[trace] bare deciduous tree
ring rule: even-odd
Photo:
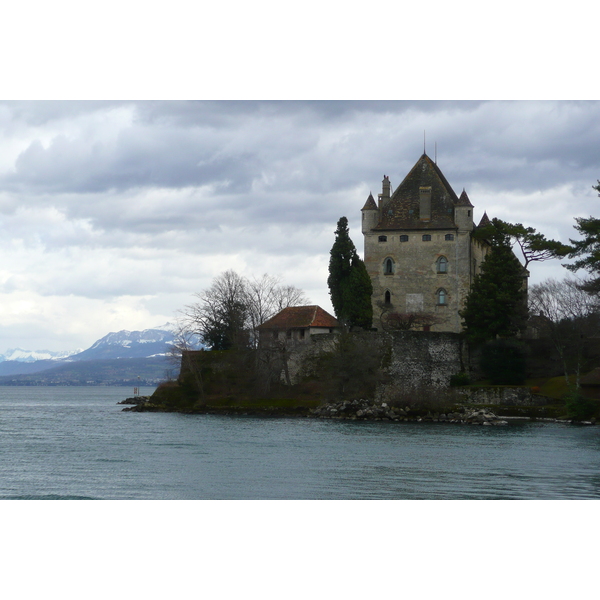
[[[254,333],[257,327],[285,308],[310,303],[302,290],[290,285],[282,285],[280,278],[265,274],[260,278],[245,279],[245,301],[248,309],[249,327]]]
[[[246,278],[229,269],[216,277],[210,287],[194,295],[197,300],[180,311],[171,354],[172,361],[179,364],[193,381],[202,400],[205,396],[202,368],[209,356],[189,351],[197,349],[200,341],[211,350],[221,350],[234,349],[248,351],[255,350],[254,355],[246,354],[245,360],[254,361],[257,384],[268,391],[270,380],[281,360],[287,358],[286,348],[270,347],[269,343],[262,344],[257,329],[260,325],[286,307],[310,303],[303,291],[291,285],[284,285],[279,278],[265,274],[259,278]]]
[[[432,313],[422,312],[417,312],[403,313],[396,311],[392,304],[379,301],[377,304],[381,311],[380,316],[380,321],[384,331],[404,331],[421,329],[428,330],[432,326],[437,324],[444,323],[443,319]]]
[[[597,334],[599,329],[600,305],[599,299],[586,293],[582,288],[582,282],[573,278],[566,278],[561,281],[549,279],[539,284],[531,286],[529,293],[529,302],[530,314],[544,317],[549,336],[559,355],[562,363],[566,381],[568,386],[572,387],[569,373],[573,373],[575,377],[574,384],[575,390],[580,388],[580,373],[583,362],[586,339]]]

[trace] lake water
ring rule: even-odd
[[[511,424],[502,428],[436,423],[428,424],[214,416],[124,412],[117,402],[133,394],[129,388],[0,387],[0,498],[7,499],[371,499],[600,499],[600,427],[539,423]],[[153,391],[141,388],[142,395]]]

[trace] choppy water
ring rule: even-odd
[[[9,499],[575,499],[600,498],[600,428],[546,423],[527,423],[498,427],[465,426],[449,424],[372,423],[307,419],[277,419],[125,412],[115,403],[131,394],[129,388],[48,388],[0,387],[0,498]]]

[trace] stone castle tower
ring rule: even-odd
[[[465,191],[458,198],[438,166],[424,153],[394,192],[389,177],[384,175],[382,189],[376,203],[371,193],[362,209],[362,232],[364,236],[364,260],[373,285],[374,327],[383,328],[381,317],[391,312],[421,316],[426,330],[459,333],[462,329],[460,313],[472,281],[489,249],[488,243],[471,239],[474,228],[473,207]],[[485,213],[478,226],[489,222]]]

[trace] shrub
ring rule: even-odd
[[[482,353],[480,366],[485,375],[493,385],[519,385],[524,383],[526,374],[526,354],[525,347],[520,343],[515,340],[502,339],[498,339],[487,343],[484,347]]]
[[[441,413],[455,410],[461,399],[460,395],[455,390],[435,388],[430,386],[424,386],[407,388],[397,384],[391,384],[387,386],[382,400],[386,401],[388,405],[399,408],[406,408],[419,414],[424,414],[428,412],[434,412]]]
[[[464,372],[459,372],[459,373],[452,375],[450,379],[450,386],[465,386],[470,384],[470,379],[468,375]]]
[[[596,406],[594,402],[585,398],[579,392],[572,392],[565,395],[564,399],[568,417],[575,420],[583,420],[592,417],[596,410]]]

